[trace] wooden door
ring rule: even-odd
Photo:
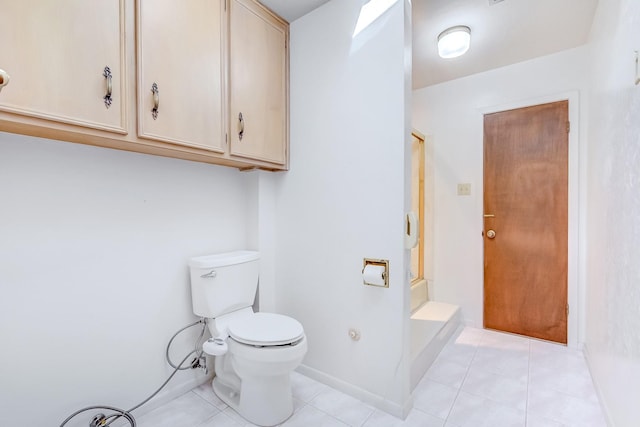
[[[230,151],[232,155],[282,164],[287,162],[288,128],[288,102],[287,98],[288,64],[287,42],[288,34],[288,25],[253,0],[232,0],[230,8],[230,46],[229,50],[230,72],[229,76],[230,98]]]
[[[53,1],[22,0],[18,1],[3,1],[0,11],[0,66],[11,78],[0,94],[0,111],[123,134],[127,133],[126,124],[125,13],[124,0],[114,1],[58,0]],[[111,84],[111,96],[105,104],[109,79]]]
[[[484,326],[489,328],[562,343],[567,343],[568,164],[568,101],[552,103],[485,115],[484,124]]]
[[[225,136],[223,123],[224,105],[223,86],[224,78],[224,0],[137,0],[138,82],[138,133],[140,137],[176,144],[201,148],[217,152],[224,152]]]

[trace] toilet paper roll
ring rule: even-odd
[[[385,270],[385,266],[383,265],[367,264],[363,271],[363,280],[366,284],[380,286],[385,286],[385,281],[384,276]]]

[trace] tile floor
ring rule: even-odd
[[[495,332],[465,327],[459,330],[451,339],[414,391],[414,407],[405,421],[400,420],[296,372],[291,375],[294,400],[294,415],[281,426],[292,427],[386,427],[401,426],[424,427],[499,427],[503,426],[534,427],[606,427],[604,417],[582,352],[553,344]],[[252,427],[214,395],[209,384],[205,384],[138,418],[138,427]]]

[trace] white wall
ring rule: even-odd
[[[408,379],[408,252],[403,249],[404,210],[410,201],[404,185],[410,171],[405,152],[410,147],[409,104],[409,82],[405,67],[405,45],[411,25],[405,22],[405,14],[410,15],[410,6],[399,1],[380,19],[352,40],[352,35],[362,2],[333,0],[293,23],[291,30],[291,171],[277,177],[276,187],[277,223],[277,309],[302,321],[309,341],[309,351],[303,363],[307,373],[399,415],[407,402],[409,390]],[[364,286],[361,277],[363,257],[390,259],[390,285],[388,289]],[[349,327],[360,329],[362,339],[355,343],[348,336]]]
[[[584,166],[577,170],[584,161],[586,150],[579,150],[585,143],[586,126],[587,48],[582,47],[417,90],[413,94],[413,126],[433,139],[435,172],[435,200],[434,291],[431,299],[460,305],[466,323],[478,327],[483,326],[483,241],[481,235],[483,227],[483,113],[545,102],[555,97],[573,96],[570,107],[580,123],[572,123],[571,149],[575,160],[570,166],[570,216],[573,251],[577,258],[581,250],[577,245],[580,223],[577,216],[584,216],[583,201],[580,195],[584,194]],[[570,279],[576,283],[585,281],[581,274],[585,263],[581,260],[573,269]],[[457,183],[471,183],[471,196],[457,196]],[[576,335],[584,336],[583,329],[570,333],[570,339]],[[576,300],[584,296],[578,293]],[[572,310],[572,316],[578,314]]]
[[[3,425],[24,426],[59,425],[69,413],[88,405],[105,404],[129,409],[158,387],[171,372],[164,360],[165,345],[176,330],[196,319],[192,314],[187,261],[192,256],[242,248],[247,245],[247,222],[253,208],[246,195],[256,194],[249,176],[233,169],[178,160],[0,133],[0,337],[3,349],[0,353],[0,411]],[[184,391],[205,378],[202,372],[180,372],[168,386],[169,394]],[[171,354],[176,362],[192,349],[195,331],[179,341]],[[93,413],[78,425],[86,426]]]
[[[279,173],[254,170],[247,172],[252,194],[247,194],[251,206],[247,209],[249,213],[248,242],[248,248],[260,251],[260,270],[259,287],[255,309],[259,311],[276,312],[276,303],[275,299],[277,283],[276,278],[276,245],[277,241],[276,218],[278,213],[275,201],[275,181]]]
[[[637,426],[640,419],[640,292],[640,87],[635,85],[635,51],[640,50],[640,4],[635,0],[600,1],[591,35],[590,69],[592,74],[591,89],[589,140],[588,227],[588,307],[586,351],[591,369],[611,424],[620,427]]]

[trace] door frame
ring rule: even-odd
[[[410,250],[418,249],[418,261],[419,263],[417,276],[409,280],[410,286],[410,312],[412,313],[429,300],[427,281],[425,274],[425,218],[426,214],[425,209],[426,189],[425,185],[426,179],[426,136],[414,128],[412,128],[411,137],[411,188],[410,192],[413,193],[414,178],[413,171],[413,137],[419,141],[419,150],[418,193],[419,197],[418,206],[418,226],[419,232],[418,245]],[[410,255],[410,266],[413,267],[413,254]],[[411,199],[413,203],[413,194],[411,194]]]
[[[579,291],[583,266],[580,252],[580,231],[582,227],[580,219],[580,188],[580,126],[580,99],[578,90],[517,101],[486,107],[479,108],[478,111],[483,115],[542,104],[568,100],[569,118],[571,126],[568,138],[568,154],[569,160],[568,171],[568,239],[567,278],[567,296],[570,309],[567,322],[567,347],[578,348],[583,344],[579,342],[580,330],[584,328],[584,299],[579,299],[580,295],[585,293]],[[482,183],[482,193],[484,198],[484,187]],[[484,171],[484,161],[481,167]]]

